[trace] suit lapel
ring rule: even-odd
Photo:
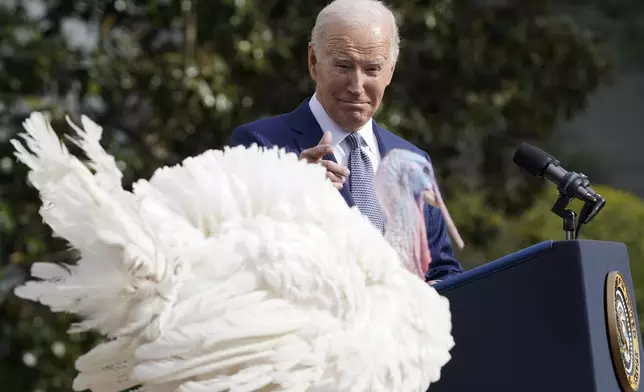
[[[397,147],[396,139],[388,132],[382,128],[373,120],[373,130],[377,141],[380,154],[381,160],[393,149]]]
[[[309,108],[308,103],[309,99],[306,99],[303,103],[298,106],[293,112],[289,113],[287,120],[294,134],[295,142],[300,152],[306,149],[317,145],[323,134],[321,129],[315,118]]]
[[[322,137],[323,132],[309,107],[309,100],[308,98],[288,115],[288,122],[294,134],[294,139],[299,152],[317,145]],[[348,183],[339,191],[349,206],[354,206],[354,201],[349,191]],[[322,158],[338,163],[333,154],[329,154]]]

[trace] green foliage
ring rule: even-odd
[[[38,215],[39,201],[25,180],[25,168],[14,164],[8,139],[15,136],[21,122],[30,110],[48,110],[59,130],[67,130],[62,114],[69,113],[76,121],[82,112],[104,126],[104,147],[115,155],[125,174],[126,187],[134,178],[149,176],[157,167],[174,163],[208,149],[222,147],[235,125],[292,109],[313,92],[306,65],[308,36],[316,15],[328,0],[120,1],[98,1],[89,7],[81,0],[46,2],[45,15],[34,19],[20,1],[12,9],[0,5],[0,29],[3,39],[0,61],[0,114],[0,261],[0,283],[15,282],[34,260],[69,260],[64,243],[53,240]],[[377,119],[431,154],[448,201],[457,189],[471,195],[454,201],[455,220],[460,223],[471,253],[460,256],[482,261],[486,243],[501,231],[505,213],[518,214],[531,204],[528,181],[508,164],[514,146],[519,139],[546,140],[556,122],[585,106],[587,96],[607,78],[608,62],[596,39],[567,19],[552,12],[548,1],[528,9],[518,2],[516,7],[484,8],[471,3],[442,0],[391,1],[399,15],[403,44],[397,71]],[[7,391],[45,390],[51,392],[70,390],[74,358],[92,342],[92,337],[69,337],[64,333],[71,320],[9,295],[10,286],[0,284],[0,380]],[[37,367],[19,365],[27,352],[38,356]],[[59,357],[51,347],[55,341],[63,343],[65,354]],[[66,39],[60,32],[75,27],[80,29]]]
[[[531,203],[529,183],[511,167],[507,165],[518,142],[522,140],[546,140],[551,134],[555,123],[584,108],[588,92],[593,91],[605,77],[608,64],[594,38],[581,30],[567,17],[551,14],[546,3],[537,8],[487,8],[468,6],[450,7],[452,3],[441,2],[421,13],[417,8],[401,5],[405,21],[402,30],[404,36],[419,37],[405,44],[398,69],[396,82],[388,96],[386,121],[398,112],[400,121],[389,121],[393,128],[427,150],[439,164],[439,175],[452,186],[466,186],[471,190],[488,194],[487,207],[501,207],[508,212],[519,212]],[[465,161],[473,174],[464,178],[460,167],[452,167],[459,161]]]

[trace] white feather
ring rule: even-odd
[[[149,181],[141,180],[134,184],[132,194],[121,189],[121,176],[113,159],[100,146],[101,127],[83,117],[83,130],[73,125],[94,172],[67,151],[42,115],[35,112],[25,123],[27,147],[14,140],[17,158],[31,168],[29,176],[44,202],[41,213],[47,225],[81,252],[79,263],[64,268],[45,263],[35,264],[31,273],[38,279],[16,289],[17,296],[46,304],[54,311],[78,314],[84,319],[74,330],[94,329],[111,338],[77,360],[74,390],[117,391],[139,385],[149,392],[252,391],[424,391],[437,380],[453,346],[449,302],[431,287],[407,271],[381,235],[356,208],[349,208],[326,177],[323,167],[307,164],[280,149],[236,148],[208,152],[185,160],[179,166],[159,168]]]
[[[102,127],[90,120],[87,116],[83,115],[81,121],[83,129],[74,124],[68,116],[65,117],[67,123],[75,130],[77,137],[75,138],[68,137],[72,142],[80,147],[85,153],[89,159],[88,165],[95,171],[95,177],[97,185],[108,191],[118,191],[121,186],[122,173],[116,164],[115,160],[112,156],[108,155],[100,144],[102,133]]]

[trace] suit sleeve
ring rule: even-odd
[[[463,272],[462,267],[455,257],[452,244],[448,234],[446,223],[439,208],[429,205],[425,205],[425,218],[427,237],[427,241],[429,246],[432,259],[429,270],[426,275],[426,281],[437,280],[442,280],[452,275]],[[431,160],[427,154],[425,156],[431,165]]]
[[[234,129],[231,135],[229,142],[229,147],[242,146],[247,148],[256,143],[259,147],[265,147],[269,148],[273,146],[270,140],[261,134],[255,131],[248,125],[244,124]]]

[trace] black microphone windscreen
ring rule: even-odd
[[[522,143],[520,147],[515,152],[513,158],[513,162],[530,173],[537,176],[541,176],[547,165],[556,160],[553,157],[538,148],[526,143]]]

